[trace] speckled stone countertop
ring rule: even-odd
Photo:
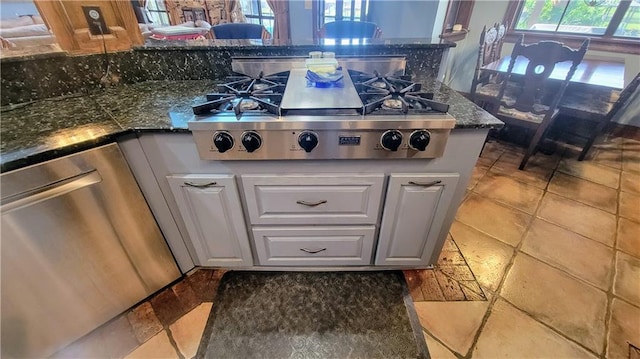
[[[163,131],[188,132],[187,121],[193,116],[191,106],[205,101],[205,95],[211,92],[217,80],[195,80],[190,81],[150,81],[118,86],[80,95],[48,99],[14,106],[5,106],[0,115],[0,171],[5,172],[115,141],[118,136],[132,132],[154,132]],[[501,122],[450,88],[433,80],[418,79],[423,85],[423,91],[434,92],[434,99],[450,104],[449,113],[457,119],[456,129],[489,128],[503,127]]]

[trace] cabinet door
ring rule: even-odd
[[[244,218],[236,185],[232,175],[174,175],[167,178],[185,224],[197,256],[196,264],[204,266],[220,266],[224,267],[239,266],[252,266],[253,262]]]
[[[427,265],[435,245],[459,178],[459,174],[392,174],[389,181],[386,200],[383,214],[376,257],[376,265],[399,265],[416,266]]]

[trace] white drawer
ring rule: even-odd
[[[384,178],[384,174],[362,175],[324,175],[311,174],[307,175],[245,175],[241,177],[251,224],[376,224],[379,214]]]
[[[290,227],[257,227],[253,229],[254,241],[259,265],[284,266],[312,266],[367,265],[371,264],[375,226],[351,226],[347,227],[319,226],[308,227],[304,226],[292,226]]]

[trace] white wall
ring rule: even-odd
[[[431,38],[435,27],[439,22],[438,33],[441,31],[442,23],[444,19],[444,14],[438,14],[440,2],[436,0],[410,0],[406,1],[388,0],[371,0],[369,6],[369,21],[376,23],[381,30],[384,38]]]
[[[457,91],[465,92],[469,93],[476,63],[479,46],[478,44],[481,31],[485,25],[491,25],[497,22],[501,22],[508,6],[508,1],[502,1],[480,0],[475,2],[469,26],[469,32],[464,40],[457,42],[456,48],[451,49],[447,65],[446,76],[444,82]],[[511,49],[506,49],[507,43],[502,50],[504,54],[510,53]]]

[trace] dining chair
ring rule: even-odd
[[[487,29],[486,25],[484,26],[479,39],[479,46],[477,60],[471,87],[470,94],[471,99],[478,104],[482,104],[482,96],[495,97],[499,93],[501,76],[482,70],[482,67],[500,59],[506,28],[505,24],[496,23]],[[510,85],[507,91],[510,91]]]
[[[320,38],[379,38],[383,35],[376,23],[360,21],[336,21],[334,22],[325,23],[320,30],[319,33]]]
[[[579,161],[583,160],[592,146],[596,138],[604,129],[618,112],[622,108],[626,105],[640,85],[640,71],[629,84],[621,91],[567,91],[564,96],[560,104],[560,110],[562,114],[574,118],[597,123],[592,127],[578,159]]]
[[[224,24],[216,25],[211,28],[214,39],[271,39],[271,34],[262,26],[264,25],[248,23],[226,23]]]
[[[492,114],[507,124],[526,128],[535,131],[519,167],[520,171],[524,169],[530,157],[534,153],[549,127],[559,115],[559,104],[569,82],[587,50],[590,40],[586,39],[579,49],[572,49],[559,42],[553,41],[541,41],[537,43],[525,45],[523,36],[519,42],[515,44],[505,78],[501,83],[498,95],[488,100],[491,104]],[[560,81],[549,81],[549,77],[556,64],[566,61],[570,61],[571,66],[564,80]],[[516,60],[520,55],[529,61],[524,75],[513,74],[513,70]],[[509,83],[517,86],[513,93],[507,94],[507,87]]]

